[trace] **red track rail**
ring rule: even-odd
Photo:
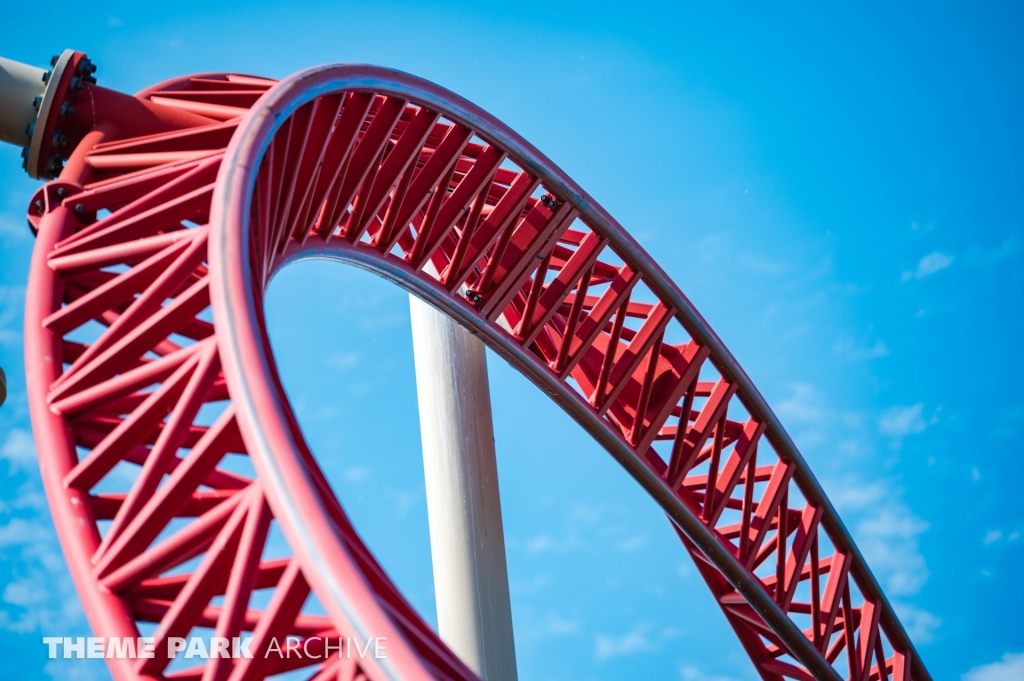
[[[848,533],[780,423],[727,350],[677,287],[616,222],[543,155],[491,116],[446,90],[399,72],[360,65],[307,70],[280,82],[228,74],[171,81],[138,96],[150,105],[194,113],[204,124],[165,133],[115,138],[115,128],[101,124],[85,136],[58,180],[40,189],[29,214],[39,233],[31,270],[26,321],[26,357],[31,408],[48,498],[73,577],[94,630],[108,636],[137,636],[138,623],[155,623],[158,642],[205,626],[228,638],[252,631],[254,660],[215,659],[195,668],[168,671],[168,659],[109,660],[115,678],[260,679],[312,661],[262,655],[272,637],[292,634],[316,649],[318,636],[387,636],[387,659],[329,660],[309,669],[313,678],[474,678],[402,597],[355,533],[308,449],[280,383],[262,317],[263,294],[274,271],[296,259],[323,256],[344,260],[386,276],[455,318],[542,388],[600,442],[665,510],[762,678],[929,681],[927,672]],[[263,548],[271,525],[278,524],[295,554],[270,557]],[[271,595],[258,608],[250,595],[263,588]],[[255,477],[231,462],[247,457]]]

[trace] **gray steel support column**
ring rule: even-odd
[[[485,352],[483,344],[451,319],[410,294],[410,303],[429,524],[439,633],[443,641],[486,681],[515,681],[517,674]]]

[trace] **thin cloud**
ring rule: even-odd
[[[47,534],[46,528],[36,521],[19,518],[13,518],[0,527],[0,548],[32,544]]]
[[[881,480],[867,484],[852,480],[844,480],[839,484],[829,485],[830,497],[844,518],[856,520],[853,533],[868,563],[890,595],[897,597],[915,596],[928,580],[929,572],[926,562],[920,551],[918,537],[929,529],[929,524],[915,514],[901,498],[899,492]]]
[[[745,269],[753,273],[771,276],[779,276],[786,273],[787,269],[784,264],[778,263],[756,256],[748,254],[743,254],[738,259],[739,264]]]
[[[637,535],[625,539],[619,542],[617,546],[621,551],[630,552],[646,546],[647,542],[646,536],[642,535]]]
[[[913,278],[922,279],[951,266],[955,257],[937,251],[923,257],[919,262],[915,272],[903,272],[902,280],[907,281]]]
[[[918,593],[929,577],[929,571],[918,545],[918,536],[929,529],[929,524],[918,517],[901,501],[884,500],[874,508],[872,514],[857,523],[854,534],[863,553],[871,566],[881,578],[890,596],[911,596]]]
[[[888,356],[889,350],[885,343],[880,340],[869,346],[859,346],[854,341],[848,340],[836,342],[833,348],[834,353],[843,357],[850,361],[857,361]]]
[[[929,611],[898,601],[892,604],[911,640],[921,644],[926,644],[933,641],[935,632],[941,624],[942,620]]]
[[[630,632],[619,637],[602,634],[596,636],[595,658],[599,661],[604,661],[616,657],[627,656],[650,651],[655,649],[655,645],[648,637],[647,633],[648,627],[639,625]]]
[[[680,669],[680,675],[683,681],[734,681],[733,677],[722,676],[718,675],[710,675],[703,672],[703,670],[691,665],[683,665]]]
[[[807,423],[819,421],[822,416],[821,399],[817,394],[813,386],[803,383],[796,383],[791,386],[792,392],[791,396],[778,402],[775,411],[782,418],[790,421]]]
[[[928,426],[922,416],[923,402],[908,406],[895,406],[888,409],[882,414],[879,420],[879,431],[883,434],[896,439],[901,439],[909,435],[922,432]]]
[[[595,638],[595,658],[599,663],[616,657],[621,657],[659,650],[668,641],[682,635],[679,630],[669,627],[664,629],[652,636],[650,632],[651,627],[645,623],[639,623],[629,632],[620,636],[598,634]]]
[[[560,636],[572,635],[580,633],[582,626],[582,622],[579,618],[569,619],[562,618],[553,613],[549,613],[545,619],[544,627],[549,635]]]
[[[973,668],[962,677],[963,681],[1019,681],[1024,678],[1024,653],[1005,653],[1001,660]]]
[[[359,363],[360,355],[357,353],[350,353],[342,354],[336,353],[328,356],[326,363],[333,368],[343,371],[347,370],[355,366]]]
[[[986,266],[996,264],[1016,256],[1022,251],[1022,246],[1021,241],[1016,235],[1012,234],[1004,239],[1001,244],[993,248],[977,247],[972,248],[966,255],[966,261],[970,264],[976,266]]]
[[[36,466],[36,455],[32,437],[30,432],[16,428],[10,431],[0,449],[0,459],[8,462],[9,467],[8,471],[9,475],[20,472],[34,470]]]
[[[987,257],[990,262],[998,262],[1016,255],[1020,252],[1021,248],[1020,242],[1014,235],[1010,235],[1000,246],[986,253]]]
[[[360,466],[356,466],[345,470],[344,477],[347,482],[354,483],[359,483],[369,478],[371,472],[368,468]]]
[[[893,600],[893,606],[912,640],[924,643],[933,640],[935,631],[941,626],[942,620],[932,613],[907,602],[919,593],[929,578],[929,569],[919,546],[919,536],[929,529],[929,523],[918,517],[889,484],[879,481],[867,484],[847,480],[836,486],[830,496],[845,518],[858,520],[853,526],[853,534],[868,564],[882,584],[885,591]]]
[[[411,509],[420,503],[423,497],[421,493],[417,492],[411,492],[397,491],[387,496],[393,497],[395,501],[395,507],[396,515],[400,517],[405,515]]]
[[[22,343],[22,328],[23,306],[25,295],[25,286],[17,286],[0,285],[0,346],[7,346],[20,352]]]

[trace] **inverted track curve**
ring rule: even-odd
[[[674,283],[617,222],[547,158],[491,115],[436,85],[396,71],[344,64],[307,70],[279,82],[224,73],[177,79],[138,94],[139,99],[192,114],[193,127],[135,137],[120,137],[117,125],[99,123],[80,143],[58,179],[40,189],[28,212],[37,233],[26,312],[26,361],[32,417],[48,499],[71,571],[94,631],[126,637],[153,629],[158,655],[144,660],[108,660],[117,681],[145,678],[256,679],[307,666],[312,679],[474,678],[400,594],[355,532],[306,444],[279,379],[263,321],[263,295],[275,270],[309,256],[341,259],[387,277],[457,320],[545,391],[611,453],[665,511],[759,673],[765,679],[929,680],[925,668],[842,522],[779,421],[727,349]],[[187,669],[161,654],[168,637],[185,636],[196,626],[229,638],[251,631],[253,659],[215,658]],[[387,637],[386,657],[322,656],[325,637]],[[306,656],[264,656],[272,641],[290,634]],[[266,556],[266,538],[276,522],[294,554]],[[311,592],[324,610],[310,613]]]

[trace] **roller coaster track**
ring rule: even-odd
[[[254,680],[301,668],[314,680],[476,678],[405,600],[354,530],[303,437],[280,380],[262,316],[264,294],[275,271],[296,260],[324,257],[345,261],[391,280],[451,316],[542,389],[612,455],[664,511],[762,679],[930,680],[929,675],[846,528],[778,419],[724,345],[677,286],[621,226],[545,156],[495,118],[451,92],[407,74],[370,66],[343,65],[308,69],[279,82],[250,76],[211,74],[170,80],[135,96],[148,106],[182,113],[174,130],[132,136],[115,120],[86,130],[57,179],[40,188],[28,209],[37,233],[26,307],[26,361],[31,412],[47,496],[65,555],[90,624],[99,635],[131,637],[150,631],[157,642],[152,659],[107,659],[115,679]],[[227,638],[250,635],[252,658],[214,657],[190,668],[167,658],[165,642],[196,627]],[[385,637],[386,657],[325,654],[324,639]],[[287,636],[306,655],[265,655],[273,641]],[[277,525],[292,553],[271,557],[266,539]]]

